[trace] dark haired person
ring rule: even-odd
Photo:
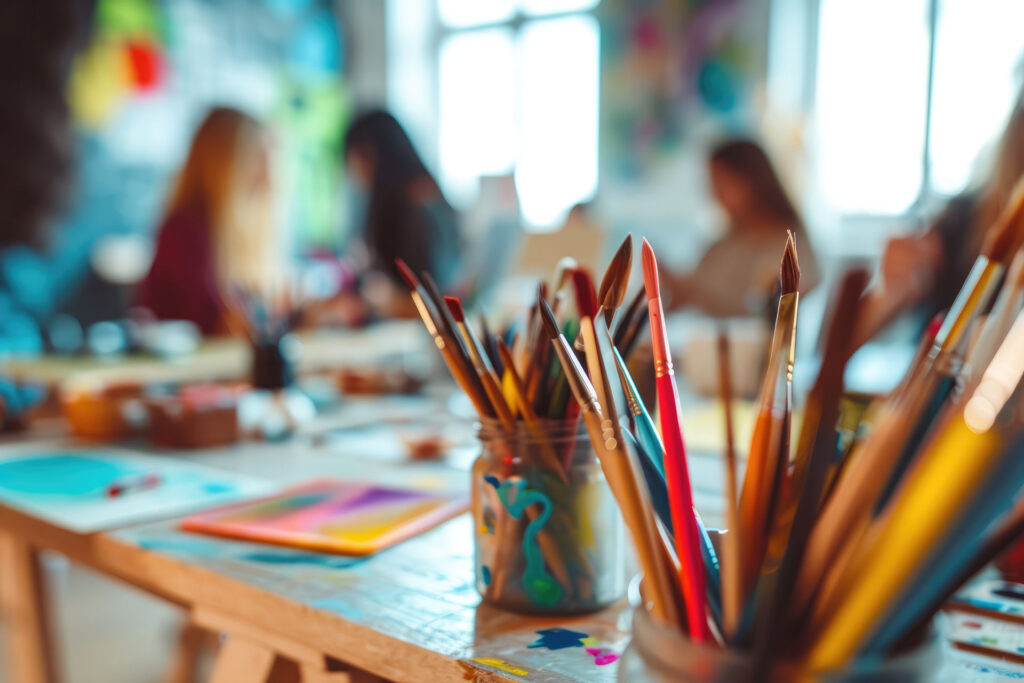
[[[726,234],[709,248],[694,271],[684,274],[662,273],[671,296],[671,308],[695,307],[714,317],[757,315],[764,313],[766,302],[775,294],[780,261],[789,231],[794,233],[799,254],[802,293],[811,290],[819,281],[817,262],[799,215],[786,193],[767,155],[759,145],[748,140],[736,139],[721,143],[712,150],[709,159],[709,177],[712,193],[727,217]]]
[[[367,248],[371,268],[389,274],[396,283],[401,283],[394,262],[397,257],[403,259],[416,274],[428,270],[443,290],[454,282],[459,270],[459,236],[456,213],[444,197],[404,130],[394,117],[383,111],[373,111],[357,117],[348,129],[344,143],[345,172],[351,183],[356,217],[355,234]]]

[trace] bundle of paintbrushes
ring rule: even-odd
[[[1004,266],[1024,241],[1024,194],[1022,190],[989,235],[987,246],[941,326],[927,339],[899,389],[872,411],[876,418],[853,443],[838,432],[844,372],[868,274],[862,270],[846,273],[827,319],[824,350],[816,381],[805,399],[800,431],[791,435],[794,350],[800,275],[794,240],[787,242],[780,269],[781,296],[742,485],[736,481],[727,338],[720,338],[720,383],[726,419],[725,480],[727,532],[722,535],[720,565],[705,546],[700,521],[693,509],[679,405],[662,315],[654,253],[645,242],[643,256],[658,388],[661,440],[646,425],[646,410],[635,410],[628,375],[618,362],[603,316],[583,316],[581,323],[588,373],[577,363],[566,338],[552,330],[596,449],[634,539],[644,573],[645,612],[657,626],[638,630],[652,639],[655,629],[679,642],[677,655],[653,654],[659,670],[698,680],[783,679],[822,672],[901,673],[890,680],[925,680],[936,660],[922,655],[928,648],[931,618],[948,596],[1024,530],[1024,503],[1015,502],[1024,482],[1024,279],[1022,262],[1015,266],[969,354],[965,354],[968,332],[998,287]]]
[[[476,526],[477,585],[486,600],[508,608],[538,612],[565,613],[596,610],[621,598],[626,585],[621,519],[599,463],[581,426],[578,375],[587,333],[581,323],[589,322],[591,344],[594,319],[599,319],[605,335],[614,328],[618,342],[615,353],[606,355],[612,372],[625,371],[625,361],[640,335],[643,321],[640,296],[621,311],[630,275],[633,242],[628,237],[616,254],[596,290],[591,274],[569,259],[562,259],[550,283],[540,283],[538,296],[521,328],[500,337],[492,334],[484,318],[475,330],[458,299],[441,295],[428,272],[417,278],[402,261],[397,263],[416,306],[445,363],[478,412],[483,453],[473,470],[473,504]],[[647,463],[657,479],[661,459]],[[644,438],[658,440],[653,425],[649,424]]]

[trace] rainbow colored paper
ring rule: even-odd
[[[468,510],[469,502],[465,494],[390,488],[358,483],[323,479],[307,483],[270,497],[192,515],[182,522],[182,528],[191,531],[245,540],[347,555],[368,555],[423,532]]]

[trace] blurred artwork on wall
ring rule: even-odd
[[[659,165],[659,161],[679,151],[698,122],[712,119],[725,128],[740,125],[747,115],[747,108],[757,76],[756,48],[751,46],[746,36],[754,0],[606,0],[601,4],[602,46],[602,143],[606,170],[619,180],[639,180]]]

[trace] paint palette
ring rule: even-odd
[[[47,446],[8,451],[0,456],[0,503],[20,510],[76,532],[86,533],[175,516],[208,507],[266,494],[273,486],[267,481],[220,471],[188,462],[112,449],[84,449]]]
[[[467,495],[394,488],[321,478],[261,500],[196,514],[182,521],[182,529],[245,540],[347,555],[368,555],[423,532],[468,510],[469,504]]]

